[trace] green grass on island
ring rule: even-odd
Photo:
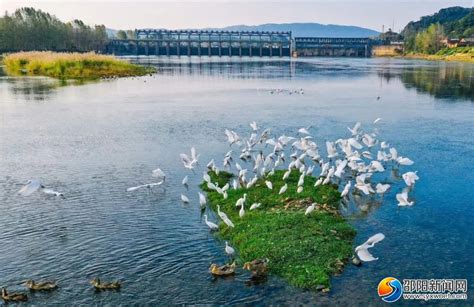
[[[213,190],[208,189],[205,182],[201,184],[201,188],[206,191],[211,208],[217,213],[217,204],[235,224],[235,228],[230,228],[220,220],[218,236],[223,239],[229,241],[236,249],[239,261],[243,262],[265,257],[270,259],[269,266],[270,273],[281,277],[294,286],[309,289],[316,289],[329,288],[331,275],[340,273],[352,253],[352,244],[356,233],[354,228],[341,216],[338,209],[340,194],[335,185],[325,185],[313,187],[317,178],[306,176],[302,193],[296,193],[297,184],[300,173],[294,169],[287,180],[283,181],[282,177],[285,171],[277,170],[275,174],[264,179],[259,179],[253,187],[249,188],[229,189],[227,200]],[[221,187],[231,180],[232,174],[221,171],[218,176],[213,172],[209,172],[212,182],[217,182]],[[247,192],[246,208],[244,218],[239,218],[239,208],[235,206],[237,200]],[[311,214],[305,216],[305,210],[313,201],[319,204]],[[279,190],[286,182],[289,189],[282,195],[278,194]],[[250,205],[256,202],[263,204],[260,208],[250,211]],[[274,183],[271,191],[265,184],[265,179]]]
[[[21,52],[4,55],[3,61],[7,74],[17,76],[21,75],[36,76],[44,76],[62,79],[91,79],[121,77],[140,76],[155,72],[153,68],[132,64],[124,60],[117,59],[113,56],[95,54],[91,52],[87,53],[59,53],[47,51],[41,52],[34,51],[32,52]]]

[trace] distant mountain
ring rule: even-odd
[[[371,37],[378,36],[380,33],[374,30],[362,27],[341,25],[334,25],[330,24],[326,25],[317,23],[283,23],[279,24],[273,23],[268,24],[254,25],[253,26],[245,25],[236,25],[219,28],[204,28],[200,30],[216,30],[239,31],[291,31],[293,37],[355,37],[353,38],[362,37]],[[110,38],[116,35],[117,30],[107,28],[107,33]]]
[[[330,24],[326,25],[317,23],[283,23],[279,24],[270,23],[252,26],[244,25],[235,25],[217,29],[214,30],[244,31],[291,31],[293,37],[370,37],[379,35],[380,33],[374,30],[355,26],[337,25]]]

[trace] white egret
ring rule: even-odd
[[[143,188],[152,188],[152,187],[161,185],[165,182],[164,181],[160,181],[160,182],[145,184],[133,187],[128,188],[127,191],[129,192],[137,190]]]
[[[231,257],[235,254],[235,249],[229,245],[227,241],[225,241],[225,251],[228,256]]]
[[[40,181],[35,179],[30,179],[32,180],[28,180],[26,185],[23,186],[17,193],[23,196],[29,196],[40,188],[42,187],[41,183]]]
[[[64,194],[53,190],[51,189],[46,188],[42,188],[41,191],[46,194],[48,195],[52,195],[58,197],[64,197]]]
[[[396,159],[396,160],[398,164],[408,166],[414,164],[414,162],[408,158],[406,157],[401,157],[401,156]]]
[[[218,214],[219,216],[223,221],[226,225],[232,228],[234,228],[234,224],[233,223],[224,212],[220,211],[220,207],[221,206],[217,205],[218,210]]]
[[[374,191],[370,185],[370,183],[365,183],[366,175],[367,174],[363,174],[356,177],[356,183],[355,187],[363,192],[364,194],[369,195],[370,193],[374,193]]]
[[[381,118],[377,118],[372,122],[375,124],[379,122],[379,121],[383,119]]]
[[[265,183],[268,188],[268,189],[272,190],[273,187],[272,182],[271,182],[267,180],[266,182],[265,180]]]
[[[297,189],[297,193],[301,193],[303,190],[303,186],[299,186]]]
[[[361,123],[359,122],[358,122],[353,126],[355,127],[351,128],[347,127],[347,128],[351,133],[354,136],[358,135],[360,132]]]
[[[380,233],[377,233],[369,238],[368,240],[361,245],[357,246],[355,249],[355,251],[358,257],[361,261],[368,262],[376,260],[378,260],[378,258],[373,257],[373,255],[367,249],[371,248],[377,243],[381,241],[385,238],[384,234]]]
[[[413,201],[409,201],[408,198],[408,193],[406,192],[401,192],[403,193],[396,194],[396,198],[399,203],[398,202],[398,206],[411,206],[415,203]]]
[[[207,202],[206,198],[204,194],[200,192],[198,192],[199,194],[199,202],[201,207],[202,207],[206,206]]]
[[[417,172],[406,172],[408,173],[404,173],[402,176],[407,186],[411,186],[415,184],[416,180],[417,180],[420,178],[417,176]]]
[[[346,196],[346,194],[347,196],[349,192],[351,187],[351,181],[349,181],[345,186],[342,192],[341,191],[341,196],[342,198]]]
[[[248,194],[244,193],[243,197],[239,198],[236,203],[236,207],[242,206],[245,203],[247,195]]]
[[[239,211],[239,217],[242,218],[245,214],[245,210],[244,208],[245,206],[243,202],[242,204]]]
[[[251,211],[256,209],[260,207],[261,205],[261,203],[255,203],[253,204],[252,204],[249,210],[251,210]]]
[[[286,191],[288,187],[288,185],[286,184],[282,186],[279,191],[279,195],[284,194]]]
[[[307,127],[305,129],[305,127],[298,129],[298,133],[308,135],[311,133],[307,130],[311,127],[309,126]]]
[[[189,203],[189,198],[186,196],[182,194],[181,195],[181,199],[183,203]]]
[[[217,230],[219,228],[218,225],[212,222],[208,221],[208,218],[206,214],[204,214],[205,220],[205,222],[210,229],[212,231]]]
[[[188,176],[187,175],[183,178],[182,183],[182,185],[187,186],[188,184]]]
[[[377,183],[376,188],[376,193],[380,194],[384,194],[390,187],[390,185],[389,184],[385,184]]]
[[[305,212],[305,215],[309,215],[310,213],[314,211],[316,204],[317,203],[313,203],[308,207],[307,208]]]
[[[250,127],[251,127],[253,131],[257,131],[258,129],[257,123],[254,121],[251,123],[250,122]]]
[[[156,168],[156,169],[152,171],[152,176],[156,178],[162,178],[163,181],[165,181],[166,177],[165,173],[159,168]]]

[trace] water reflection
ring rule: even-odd
[[[450,98],[454,97],[459,98],[467,98],[474,102],[474,88],[471,83],[473,79],[473,65],[466,65],[450,63],[451,64],[437,65],[434,67],[420,66],[408,67],[403,70],[399,77],[407,88],[415,88],[418,92],[427,93],[437,98]]]

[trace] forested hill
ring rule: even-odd
[[[468,37],[474,34],[473,30],[474,24],[474,12],[472,8],[456,7],[443,8],[438,12],[432,15],[420,17],[421,20],[409,22],[404,29],[401,34],[406,37],[425,30],[430,26],[434,24],[438,24],[442,26],[445,34],[451,37]]]

